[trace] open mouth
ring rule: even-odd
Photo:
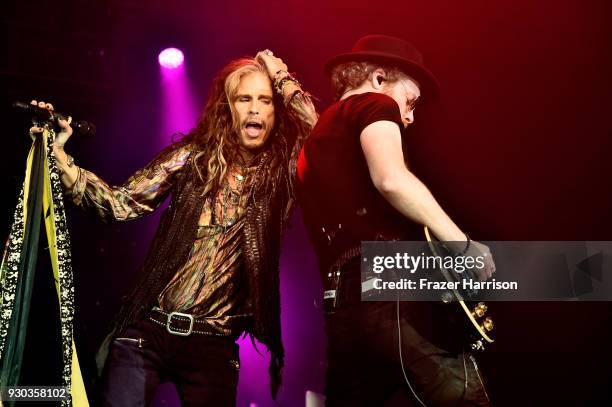
[[[263,129],[263,124],[255,121],[248,121],[245,125],[246,132],[249,137],[258,137],[261,133]]]

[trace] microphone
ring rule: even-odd
[[[39,120],[55,122],[59,119],[68,120],[75,133],[83,137],[93,137],[96,133],[96,126],[92,123],[87,122],[82,120],[78,121],[73,119],[72,121],[69,120],[70,116],[43,108],[30,104],[16,101],[12,105],[15,109],[33,114]]]

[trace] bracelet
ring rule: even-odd
[[[68,168],[70,168],[74,167],[74,159],[71,155],[67,154],[67,159],[66,164]],[[65,172],[65,170],[60,165],[56,165],[57,169],[58,167],[59,175],[62,176]]]
[[[297,95],[303,93],[301,89],[296,89],[290,96],[285,98],[284,102],[285,106],[288,106],[293,100]]]
[[[282,95],[283,93],[283,88],[286,83],[290,81],[294,83],[296,86],[301,87],[301,85],[297,79],[290,74],[288,74],[284,76],[284,77],[277,81],[275,79],[275,83],[274,85],[275,89],[278,93]]]
[[[289,74],[289,72],[285,70],[281,69],[276,72],[273,79],[273,83],[277,83],[279,79],[278,79],[280,74],[284,72],[284,73]]]
[[[466,234],[467,241],[466,242],[466,246],[463,251],[457,254],[457,256],[465,256],[470,247],[471,241],[470,237]]]

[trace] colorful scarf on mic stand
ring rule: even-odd
[[[61,344],[63,355],[62,385],[67,388],[70,397],[62,401],[62,406],[89,406],[73,339],[74,291],[70,252],[70,238],[67,227],[60,174],[57,168],[52,146],[56,134],[49,124],[44,124],[44,133],[34,138],[27,160],[25,179],[18,200],[13,222],[3,255],[0,271],[0,286],[1,290],[0,305],[0,386],[5,387],[19,385],[33,284],[40,238],[41,223],[44,222],[60,310]]]

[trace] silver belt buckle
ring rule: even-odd
[[[174,335],[181,336],[189,336],[192,332],[193,327],[194,323],[194,319],[193,315],[177,312],[172,312],[170,313],[169,313],[166,325],[167,332]],[[188,331],[186,332],[182,332],[174,330],[171,327],[171,321],[173,316],[177,316],[184,317],[188,318],[190,322]]]

